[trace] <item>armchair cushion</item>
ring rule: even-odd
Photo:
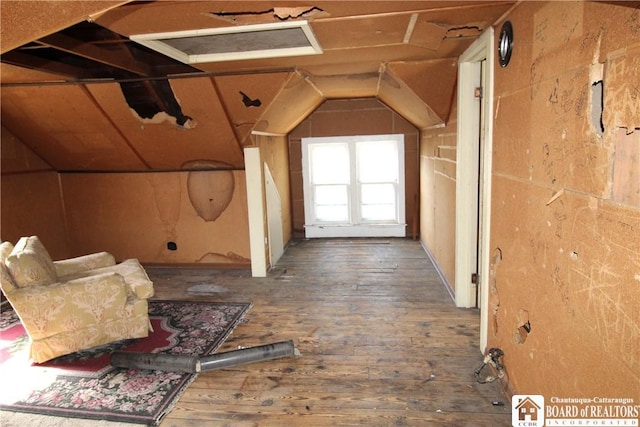
[[[116,265],[115,258],[109,252],[99,252],[68,259],[53,261],[57,276],[61,277],[96,269]]]
[[[120,263],[83,272],[76,273],[65,276],[60,276],[58,280],[63,282],[75,279],[81,277],[87,277],[95,275],[100,275],[108,272],[117,273],[124,277],[125,282],[127,286],[127,291],[129,296],[134,295],[139,298],[146,299],[151,298],[154,294],[153,282],[149,278],[146,272],[137,259],[128,259]]]
[[[5,261],[6,267],[13,278],[15,283],[19,287],[34,286],[55,283],[57,279],[55,267],[49,254],[36,235],[28,237],[22,237],[17,243]]]

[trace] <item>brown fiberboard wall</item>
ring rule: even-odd
[[[490,279],[488,346],[503,348],[508,383],[514,393],[572,397],[625,397],[640,402],[640,260],[640,210],[632,197],[638,186],[632,182],[615,191],[616,167],[626,178],[640,167],[637,157],[621,155],[621,149],[638,150],[632,143],[621,141],[620,128],[625,127],[624,134],[637,133],[640,104],[628,94],[637,91],[640,38],[640,16],[635,8],[594,2],[523,2],[506,17],[513,24],[516,42],[509,67],[503,68],[496,64],[495,87]],[[530,324],[530,333],[516,333],[523,324]],[[597,89],[599,80],[603,83],[601,96]]]
[[[62,174],[61,179],[64,195],[71,246],[77,251],[87,253],[104,250],[111,252],[119,259],[139,258],[142,263],[237,266],[248,267],[250,258],[244,171],[211,171],[152,173]],[[228,200],[225,206],[215,212],[208,210],[207,203],[215,203],[220,199]],[[225,197],[230,190],[232,194],[230,198]]]
[[[282,240],[285,246],[290,241],[292,236],[291,201],[291,193],[289,171],[289,163],[288,140],[286,136],[282,135],[271,136],[255,135],[253,137],[255,143],[260,149],[262,159],[268,166],[271,173],[280,198],[281,204]]]
[[[445,127],[422,131],[420,145],[420,237],[424,247],[430,252],[451,290],[455,292],[455,228],[456,206],[456,176],[457,114],[454,107],[451,115],[451,119]]]
[[[0,151],[2,160],[1,167],[2,172],[1,183],[1,223],[0,232],[2,241],[10,241],[15,244],[20,237],[24,236],[37,235],[43,242],[54,259],[60,259],[68,257],[70,253],[66,236],[66,227],[58,175],[49,165],[36,155],[13,134],[3,126],[2,130]]]

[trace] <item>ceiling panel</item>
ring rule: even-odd
[[[291,73],[263,73],[263,74],[228,76],[221,76],[213,78],[235,132],[238,140],[244,145],[248,142],[247,138],[260,118],[278,95],[291,76]]]
[[[396,78],[406,83],[409,88],[424,102],[429,105],[436,115],[441,118],[444,122],[448,121],[453,101],[457,80],[457,58],[447,59],[429,61],[409,62],[400,62],[389,64],[388,69]]]
[[[60,170],[114,170],[143,169],[147,166],[130,147],[83,86],[39,86],[2,88],[2,123],[48,163]]]
[[[90,91],[122,135],[141,157],[154,169],[178,169],[190,161],[202,159],[210,159],[224,162],[233,165],[242,165],[242,152],[231,127],[228,122],[223,107],[209,78],[204,77],[195,79],[174,79],[170,83],[184,114],[192,119],[193,123],[190,128],[176,126],[175,119],[162,112],[149,119],[143,119],[135,111],[130,108],[116,84],[103,84],[89,85]]]
[[[74,0],[38,1],[10,0],[2,0],[0,4],[0,14],[2,21],[0,28],[0,38],[2,42],[1,52],[3,53],[29,42],[63,29],[85,20],[89,17],[126,3],[126,1]]]
[[[336,49],[346,49],[351,48],[402,44],[411,18],[410,14],[385,16],[369,16],[357,19],[341,20],[318,20],[313,22],[312,26],[320,44],[325,51]]]
[[[178,169],[202,160],[217,161],[235,167],[243,167],[243,147],[251,142],[251,131],[285,135],[327,99],[376,97],[419,127],[441,124],[449,118],[455,87],[457,58],[481,33],[517,2],[513,1],[275,1],[82,1],[30,2],[2,0],[2,48],[18,48],[2,54],[2,124],[58,170],[113,170]],[[324,52],[319,55],[242,60],[184,65],[152,50],[143,49],[127,38],[133,34],[215,28],[307,19]]]

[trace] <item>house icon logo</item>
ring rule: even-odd
[[[538,395],[514,395],[512,398],[512,423],[513,427],[544,427],[544,396]]]

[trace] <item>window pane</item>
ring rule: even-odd
[[[393,204],[395,200],[395,189],[393,184],[361,184],[361,202],[363,205],[372,204]]]
[[[316,219],[319,221],[325,221],[348,222],[349,218],[348,213],[348,206],[344,205],[343,206],[337,205],[316,205]]]
[[[332,221],[349,222],[348,187],[345,185],[321,185],[319,186],[314,186],[314,197],[316,217],[316,221]]]
[[[360,182],[396,182],[398,177],[398,155],[395,141],[371,141],[369,142],[358,142],[357,147],[358,177]]]
[[[344,184],[349,183],[350,177],[349,153],[347,144],[339,143],[330,143],[326,144],[313,144],[309,146],[311,173],[311,181],[315,184]]]
[[[361,208],[361,215],[363,220],[370,221],[396,221],[396,210],[394,205],[362,205]]]
[[[315,203],[318,205],[346,205],[348,201],[347,187],[344,185],[326,185],[322,186],[315,186]]]
[[[361,187],[361,215],[362,219],[367,221],[378,220],[391,221],[396,219],[395,188],[393,184],[363,184]]]

